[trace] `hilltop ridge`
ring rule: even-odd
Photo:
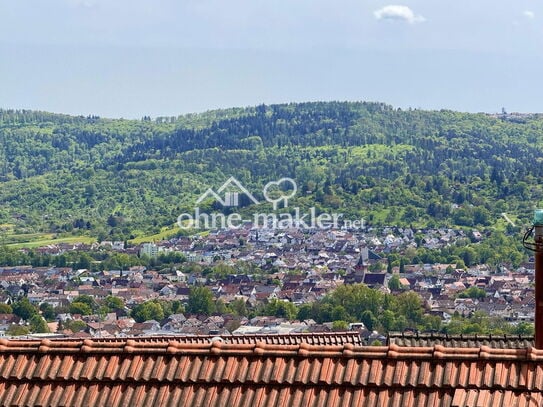
[[[450,111],[401,110],[382,103],[354,102],[311,102],[227,109],[167,118],[131,120],[76,116],[21,110],[0,110],[0,224],[19,233],[71,233],[125,239],[157,232],[174,224],[179,214],[192,208],[198,196],[210,187],[218,187],[231,175],[257,192],[268,182],[285,177],[295,179],[299,189],[294,202],[300,207],[339,211],[354,218],[363,218],[370,224],[430,226],[449,225],[476,227],[515,228],[504,220],[502,212],[519,225],[526,224],[534,206],[540,205],[543,196],[542,177],[543,118],[539,115],[502,114],[498,115],[461,113]]]

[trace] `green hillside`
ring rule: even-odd
[[[371,224],[430,226],[452,225],[474,227],[512,228],[501,215],[506,213],[520,225],[527,224],[534,207],[543,205],[543,117],[538,115],[511,115],[495,116],[444,111],[399,110],[381,103],[324,102],[263,106],[215,111],[172,118],[116,120],[93,117],[76,117],[32,111],[0,110],[0,230],[9,244],[10,236],[52,233],[58,235],[87,235],[104,239],[130,239],[145,235],[160,234],[172,226],[180,213],[191,211],[198,196],[210,187],[217,188],[232,175],[258,195],[265,183],[284,177],[296,179],[299,191],[292,203],[304,208],[314,206],[319,210],[334,210],[352,218],[363,218]]]

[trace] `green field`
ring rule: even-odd
[[[82,236],[56,237],[52,234],[35,234],[36,239],[28,239],[28,237],[33,235],[23,235],[29,240],[16,243],[9,243],[5,245],[14,248],[33,248],[56,244],[63,243],[83,243],[90,244],[96,242],[95,238],[87,236]],[[9,237],[14,239],[21,238],[22,235],[14,235]]]
[[[129,240],[129,243],[134,244],[139,244],[147,242],[154,242],[168,239],[174,236],[180,232],[180,228],[176,226],[172,226],[171,228],[162,228],[160,232],[155,234],[149,235],[145,235],[139,236],[133,239]]]

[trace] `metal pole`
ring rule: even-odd
[[[543,226],[537,225],[535,227],[535,237],[534,235],[535,243],[535,348],[539,349],[543,349]]]

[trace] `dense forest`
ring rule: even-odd
[[[333,210],[375,225],[452,226],[486,228],[512,228],[502,217],[503,212],[519,226],[528,225],[533,207],[543,205],[543,115],[471,114],[448,111],[401,110],[381,103],[321,102],[250,107],[155,119],[144,117],[140,120],[105,119],[94,116],[78,117],[34,111],[0,110],[0,225],[6,233],[29,234],[40,232],[88,235],[104,239],[129,239],[173,226],[179,213],[191,211],[198,196],[210,187],[217,188],[230,176],[237,178],[260,198],[263,185],[283,177],[295,178],[299,189],[293,203],[302,208],[316,207],[318,211]]]

